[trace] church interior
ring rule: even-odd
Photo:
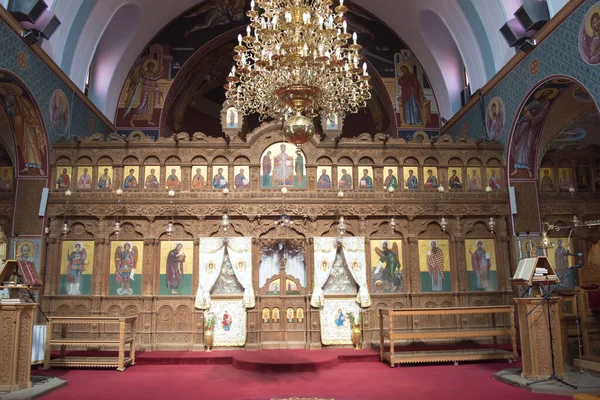
[[[600,287],[600,2],[596,0],[249,0],[0,0],[0,398],[62,399],[112,397],[242,399],[422,399],[455,394],[464,398],[517,399],[600,399]]]

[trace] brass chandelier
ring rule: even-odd
[[[284,134],[287,140],[299,146],[308,141],[315,131],[312,119],[319,114],[323,120],[335,114],[341,120],[347,113],[356,113],[371,96],[366,62],[361,63],[362,59],[356,33],[350,34],[343,16],[347,9],[343,0],[339,0],[339,5],[332,9],[333,0],[253,0],[246,14],[251,20],[244,36],[238,34],[238,44],[235,48],[234,63],[225,86],[227,99],[239,110],[245,114],[258,113],[262,121],[266,117],[284,121]]]

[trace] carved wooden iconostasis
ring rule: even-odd
[[[53,145],[53,179],[55,183],[66,168],[72,194],[66,197],[66,187],[54,186],[49,199],[50,228],[43,308],[48,315],[138,315],[140,349],[203,349],[203,311],[194,306],[199,283],[200,238],[225,237],[220,220],[225,212],[232,222],[226,236],[252,238],[252,283],[256,305],[246,309],[246,349],[277,348],[318,348],[322,347],[320,309],[309,304],[314,290],[314,237],[339,237],[336,227],[341,214],[349,227],[345,236],[363,236],[367,286],[372,300],[363,317],[363,333],[365,344],[378,343],[378,308],[470,306],[512,304],[509,238],[507,230],[508,199],[502,146],[443,137],[433,144],[425,134],[415,134],[412,142],[364,134],[358,137],[319,142],[318,137],[303,146],[299,157],[293,145],[283,143],[279,124],[265,124],[242,139],[228,141],[198,133],[154,140],[134,131],[129,137],[95,135],[76,142],[61,142]],[[406,322],[418,327],[489,325],[490,320],[414,319]],[[325,303],[329,299],[355,299],[359,286],[354,283],[347,293],[329,294],[325,285]],[[210,293],[214,299],[241,299],[241,293]],[[286,229],[280,222],[284,213],[294,222]],[[495,217],[496,226],[491,233],[486,222]],[[173,268],[179,268],[177,278],[168,277]],[[281,167],[291,158],[293,170]],[[393,216],[398,223],[394,230],[389,223]],[[117,235],[114,229],[116,221],[121,228]],[[440,184],[446,189],[442,194],[437,189]],[[492,192],[484,190],[491,181]],[[61,234],[65,223],[69,233]],[[442,216],[447,222],[442,230]]]
[[[587,144],[587,150],[575,147],[581,143],[575,143],[560,149],[551,148],[542,159],[538,172],[538,180],[542,220],[558,227],[572,226],[577,222],[600,220],[600,203],[597,198],[600,191],[600,160],[597,146]],[[597,314],[582,305],[588,303],[587,298],[580,304],[580,309],[574,308],[574,302],[570,297],[583,293],[574,286],[579,286],[587,290],[592,290],[600,285],[600,228],[596,226],[576,228],[571,233],[569,229],[553,230],[548,234],[555,247],[548,249],[548,256],[558,275],[563,281],[559,288],[563,298],[564,329],[567,335],[568,355],[569,360],[579,356],[579,327],[574,316],[578,311],[588,313],[590,326],[598,326]],[[600,337],[596,328],[589,331],[589,349],[582,349],[587,354],[600,355]],[[580,261],[584,266],[566,279],[569,266],[577,265]],[[574,254],[581,253],[583,257],[566,257],[567,250]]]

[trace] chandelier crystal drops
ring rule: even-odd
[[[253,0],[246,14],[251,21],[245,32],[245,36],[239,35],[234,57],[235,64],[227,78],[228,82],[225,86],[227,99],[239,110],[245,114],[258,113],[263,121],[267,117],[285,121],[284,132],[289,142],[299,145],[307,142],[314,133],[313,117],[320,115],[323,119],[335,114],[340,119],[349,113],[355,113],[361,108],[366,106],[366,101],[371,97],[367,65],[362,59],[356,33],[350,34],[343,16],[347,9],[343,0],[339,0],[339,5],[332,9],[332,0]]]

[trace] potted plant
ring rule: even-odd
[[[216,318],[214,313],[206,313],[204,319],[204,344],[207,352],[210,352],[212,348],[214,340],[214,327],[216,322]]]

